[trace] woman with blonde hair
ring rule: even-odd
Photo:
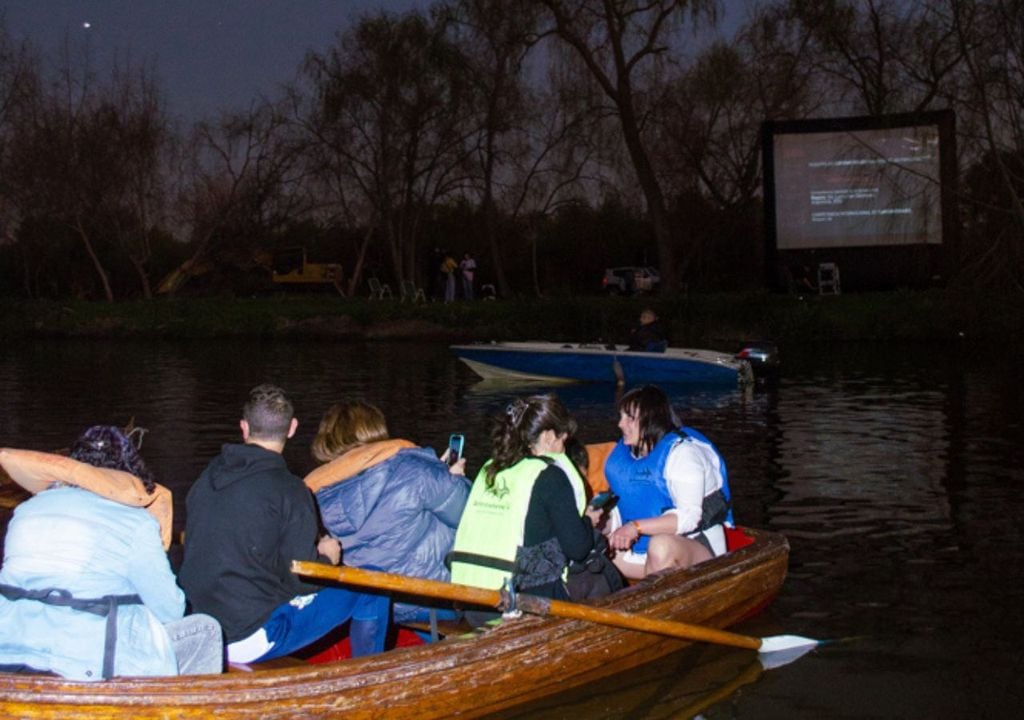
[[[384,414],[378,407],[361,400],[347,400],[331,406],[323,416],[311,448],[313,456],[323,464],[304,479],[308,487],[315,493],[325,529],[341,542],[346,565],[444,581],[450,580],[444,559],[450,549],[470,489],[464,475],[464,458],[449,466],[429,449],[418,447],[408,440],[390,438]],[[396,602],[393,615],[396,622],[425,622],[429,617],[429,608]],[[455,613],[449,609],[438,614],[441,619],[455,618]]]

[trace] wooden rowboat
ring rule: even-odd
[[[90,683],[30,675],[0,674],[0,717],[37,718],[194,718],[215,715],[221,718],[408,718],[477,717],[535,700],[639,666],[685,647],[689,642],[658,635],[551,617],[523,616],[486,632],[336,663],[207,676],[116,679]],[[785,538],[773,532],[748,530],[754,543],[691,569],[652,576],[616,594],[595,602],[594,606],[719,628],[730,625],[758,611],[778,593],[786,574],[789,548]]]

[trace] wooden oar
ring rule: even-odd
[[[766,653],[797,648],[811,648],[819,644],[817,640],[790,635],[761,638],[675,621],[670,621],[519,593],[516,597],[516,608],[529,613],[574,619],[694,641],[711,643],[755,650]],[[507,603],[508,596],[499,591],[344,566],[335,566],[313,562],[293,561],[291,568],[293,573],[359,586],[499,608]]]

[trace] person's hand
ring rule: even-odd
[[[609,535],[608,541],[611,548],[617,551],[622,551],[629,550],[632,546],[640,537],[640,533],[635,522],[630,522],[618,528]]]
[[[604,515],[604,509],[594,508],[592,506],[588,505],[585,510],[584,514],[591,519],[592,524],[595,528],[599,526],[603,519]]]
[[[341,555],[342,547],[339,541],[329,535],[324,535],[318,540],[317,549],[319,554],[327,557],[333,565],[339,565],[341,560]]]
[[[449,473],[465,477],[465,467],[466,461],[465,457],[461,458],[454,463],[449,465],[449,461],[451,450],[451,448],[447,448],[442,454],[439,459],[449,467]]]

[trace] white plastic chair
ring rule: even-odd
[[[819,294],[840,294],[841,290],[840,275],[838,267],[835,263],[821,263],[818,267],[818,274],[817,281]]]
[[[367,281],[370,292],[370,299],[382,299],[385,297],[393,297],[389,284],[382,283],[375,277],[370,277]]]
[[[424,290],[416,286],[415,281],[402,281],[401,286],[401,302],[408,300],[413,303],[426,301]]]

